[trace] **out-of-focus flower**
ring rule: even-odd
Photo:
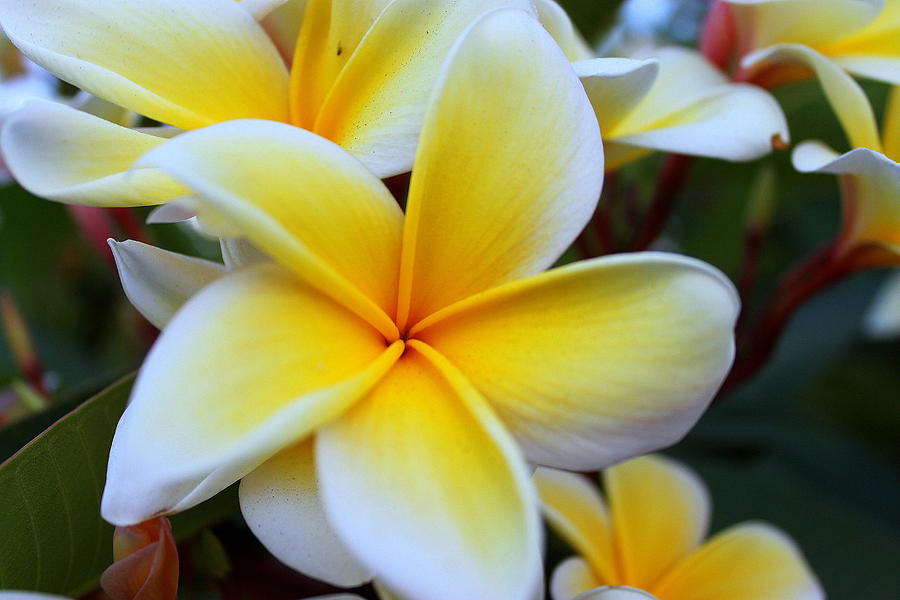
[[[179,568],[178,554],[170,523],[165,517],[157,517],[136,525],[125,527],[117,527],[113,539],[113,555],[115,562],[105,570],[101,578],[101,585],[105,593],[113,600],[175,600],[177,595]]]
[[[870,337],[876,339],[892,339],[900,336],[900,270],[896,270],[882,288],[868,312],[864,321],[865,333]]]
[[[798,171],[835,174],[841,177],[844,210],[842,230],[836,248],[836,255],[850,262],[845,266],[852,270],[867,267],[900,264],[900,165],[894,159],[900,156],[900,92],[895,85],[892,90],[885,116],[883,134],[880,139],[876,135],[872,146],[856,148],[842,155],[819,141],[808,141],[798,145],[793,154],[793,162]],[[857,120],[850,122],[847,134],[850,139],[859,138],[858,130],[878,131],[873,115],[866,120],[862,116]]]
[[[643,53],[640,58],[594,58],[579,37],[565,13],[551,0],[542,0],[539,6],[542,21],[567,54],[581,79],[597,115],[605,144],[606,169],[611,171],[654,151],[660,151],[738,161],[753,160],[771,152],[774,142],[778,145],[787,143],[789,136],[785,117],[779,105],[769,93],[755,86],[732,83],[698,52],[686,48],[666,47]]]
[[[3,131],[2,145],[11,170],[24,187],[43,197],[64,202],[111,206],[158,204],[184,194],[186,190],[153,168],[128,171],[135,160],[182,130],[191,130],[227,120],[255,118],[284,122],[312,131],[345,147],[382,178],[410,170],[426,105],[442,61],[458,37],[476,17],[496,8],[515,7],[534,12],[531,0],[311,0],[306,4],[292,65],[289,69],[274,43],[259,22],[284,0],[193,0],[107,0],[101,4],[88,0],[0,0],[0,24],[21,51],[62,79],[111,102],[168,126],[145,129],[125,128],[59,104],[32,102],[14,115]],[[287,20],[303,7],[287,6]]]
[[[444,67],[426,119],[404,214],[383,183],[343,149],[306,131],[270,121],[232,121],[184,134],[146,155],[138,165],[168,172],[197,194],[190,204],[208,227],[225,237],[242,237],[272,259],[236,269],[203,288],[175,314],[147,358],[113,442],[102,512],[109,521],[124,525],[197,504],[241,478],[241,507],[250,527],[275,556],[298,570],[343,586],[358,585],[374,575],[402,597],[454,600],[461,598],[530,599],[540,580],[538,508],[526,461],[569,468],[597,468],[675,441],[694,424],[726,373],[732,359],[732,330],[738,307],[733,287],[719,272],[696,260],[656,253],[616,256],[543,272],[570,245],[594,211],[602,180],[602,145],[593,112],[564,54],[528,12],[502,9],[480,19],[458,43]]]
[[[792,540],[786,534],[765,523],[751,522],[733,526],[704,542],[708,527],[710,504],[707,491],[697,476],[683,465],[661,456],[646,456],[611,467],[602,473],[605,499],[594,485],[581,475],[539,467],[534,476],[549,524],[580,554],[561,563],[553,575],[551,586],[552,600],[642,600],[648,594],[666,600],[702,598],[710,600],[823,600],[822,590]],[[623,590],[600,590],[578,596],[598,586],[631,586],[647,593]]]

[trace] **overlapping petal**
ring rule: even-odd
[[[157,204],[188,193],[185,188],[155,168],[146,168],[129,171],[134,161],[144,153],[163,144],[170,130],[132,130],[62,104],[33,99],[5,122],[0,143],[7,166],[22,185],[34,194],[53,200],[96,206],[127,206]]]
[[[604,501],[596,487],[581,475],[540,466],[533,476],[547,520],[554,528],[580,555],[588,560],[589,564],[585,565],[592,581],[597,580],[611,582],[616,581],[619,570],[616,558],[609,515]],[[573,582],[582,582],[588,578],[583,572],[582,565],[573,563],[567,566],[565,573],[558,575],[572,593],[567,595],[567,600],[594,585],[571,589]]]
[[[436,348],[456,365],[488,399],[535,463],[577,470],[597,469],[675,442],[695,423],[724,378],[733,357],[732,330],[739,307],[735,291],[724,275],[700,261],[659,253],[641,253],[585,261],[488,291],[442,310],[415,327],[411,333]]]
[[[594,58],[575,62],[573,67],[580,78],[593,107],[603,135],[608,139],[627,115],[635,109],[650,90],[659,75],[660,64],[656,58],[650,58],[641,60],[628,58]]]
[[[660,456],[645,456],[625,462],[603,472],[605,489],[609,504],[615,543],[615,553],[620,571],[620,580],[644,589],[649,589],[679,561],[697,548],[706,536],[709,521],[710,501],[704,485],[694,473],[680,464]]]
[[[429,99],[440,72],[440,66],[461,34],[480,16],[493,9],[513,7],[534,12],[531,0],[393,0],[382,13],[347,62],[323,103],[312,129],[348,149],[378,175],[384,177],[410,170]],[[499,46],[480,56],[484,62]],[[336,56],[337,47],[324,50]]]
[[[657,600],[657,598],[649,593],[639,589],[627,586],[606,586],[604,587],[586,592],[578,596],[575,600]]]
[[[476,391],[441,357],[419,342],[409,342],[405,355],[367,398],[317,435],[318,470],[327,513],[337,531],[360,560],[401,597],[455,600],[462,598],[502,598],[510,600],[530,600],[540,581],[540,533],[536,501],[524,461],[511,438]]]
[[[205,500],[245,475],[283,448],[291,445],[334,418],[370,389],[398,357],[400,343],[386,350],[384,339],[369,325],[276,265],[264,264],[231,273],[203,289],[177,313],[147,357],[136,382],[128,408],[119,423],[112,447],[102,510],[105,519],[119,525],[130,525],[161,513],[183,510]]]
[[[764,523],[749,523],[733,527],[716,536],[693,554],[686,558],[652,589],[658,598],[677,600],[695,600],[721,598],[732,600],[823,600],[824,593],[791,539],[778,529]]]
[[[404,327],[455,301],[485,289],[546,269],[575,238],[594,211],[602,181],[602,150],[599,129],[581,85],[558,46],[530,15],[514,9],[492,12],[472,27],[456,48],[441,79],[425,125],[410,188],[404,234],[397,322]]]
[[[300,277],[369,320],[387,337],[396,337],[396,328],[388,316],[394,312],[403,213],[381,181],[338,146],[311,133],[286,124],[251,120],[223,123],[185,134],[141,158],[140,165],[159,167],[201,195],[196,202],[197,211],[205,226],[216,230],[221,237],[242,236],[258,248],[295,271]]]
[[[543,25],[560,46],[570,61],[579,61],[594,58],[594,52],[582,37],[563,8],[554,0],[536,0],[535,5],[538,12],[538,17]]]
[[[329,524],[322,501],[315,463],[314,439],[310,438],[275,455],[241,480],[240,491],[241,510],[249,527],[270,552],[290,567],[310,576],[343,587],[355,587],[370,580],[373,573],[357,562]]]
[[[88,0],[1,0],[0,20],[7,35],[25,54],[57,76],[89,92],[164,123],[187,129],[236,118],[262,118],[285,121],[288,117],[288,76],[284,63],[268,37],[250,13],[236,2],[213,0],[109,0],[99,3]]]
[[[552,600],[571,600],[586,590],[592,589],[601,584],[588,562],[578,556],[568,558],[558,565],[553,573],[550,586],[550,593]]]
[[[131,304],[151,323],[159,329],[164,328],[181,306],[202,289],[225,274],[226,270],[223,265],[201,259],[167,251],[136,241],[117,242],[109,239],[110,246],[124,291]]]

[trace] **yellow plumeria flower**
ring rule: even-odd
[[[900,264],[900,165],[895,160],[900,157],[900,90],[894,85],[889,99],[881,139],[876,137],[872,146],[856,148],[842,155],[821,142],[808,141],[796,146],[792,157],[794,165],[799,171],[834,174],[841,176],[843,196],[843,226],[837,250],[839,255],[855,254],[852,258],[852,268]],[[873,115],[848,123],[847,138],[860,139],[859,131],[878,130]]]
[[[751,522],[731,527],[705,542],[711,505],[706,489],[695,473],[675,461],[659,456],[645,456],[611,467],[602,473],[605,497],[584,476],[540,467],[534,476],[549,524],[580,554],[561,563],[552,577],[552,600],[640,600],[657,598],[664,600],[821,600],[825,596],[792,540],[782,532],[765,523]],[[643,592],[615,587],[578,595],[599,586],[630,586]]]
[[[357,585],[375,576],[403,598],[527,600],[537,591],[541,574],[539,509],[526,461],[568,468],[597,468],[678,440],[701,415],[731,364],[737,301],[732,285],[718,271],[693,259],[657,253],[625,255],[580,263],[543,273],[571,243],[593,213],[602,183],[602,144],[593,111],[578,80],[559,48],[528,12],[502,9],[480,19],[458,43],[442,71],[423,127],[405,215],[382,182],[343,149],[305,130],[269,121],[238,120],[183,134],[144,156],[137,168],[159,168],[198,194],[192,203],[200,219],[227,237],[241,237],[271,258],[224,273],[177,310],[148,356],[114,438],[102,508],[105,519],[122,525],[194,506],[241,478],[241,508],[252,530],[275,556],[298,570],[343,586]]]
[[[597,58],[578,35],[564,11],[552,0],[542,0],[537,3],[541,20],[567,54],[580,77],[595,110],[604,139],[607,171],[615,170],[654,151],[659,151],[739,161],[753,160],[770,153],[776,138],[783,143],[789,140],[787,124],[781,108],[769,93],[756,86],[732,83],[698,52],[687,48],[662,47],[633,58]]]
[[[102,4],[89,0],[0,0],[0,24],[14,43],[29,57],[62,79],[107,100],[168,126],[163,128],[127,129],[58,104],[32,102],[4,127],[2,147],[15,177],[33,193],[53,200],[92,205],[155,205],[185,194],[185,189],[151,167],[126,174],[134,160],[179,132],[233,119],[256,118],[284,122],[312,131],[348,149],[381,178],[410,170],[427,100],[444,57],[464,29],[478,16],[496,8],[513,7],[534,12],[532,0],[308,0],[291,68],[258,21],[285,0],[105,0]]]

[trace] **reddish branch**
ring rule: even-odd
[[[646,250],[661,234],[677,204],[679,193],[687,179],[693,158],[685,155],[673,154],[666,157],[658,177],[655,192],[649,210],[642,226],[636,234],[631,245],[633,251]]]

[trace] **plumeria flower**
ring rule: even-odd
[[[859,147],[841,155],[820,141],[808,141],[796,146],[792,157],[794,165],[799,171],[839,175],[842,183],[844,213],[842,230],[836,249],[837,256],[848,259],[850,269],[900,264],[900,165],[895,160],[900,157],[900,90],[894,86],[888,103],[881,140],[876,133],[871,146]],[[870,107],[867,112],[869,116],[847,123],[847,137],[853,140],[871,136],[870,132],[878,129]]]
[[[679,600],[823,600],[823,591],[790,537],[766,523],[750,522],[734,526],[705,541],[711,504],[706,489],[695,473],[679,463],[660,456],[645,456],[611,467],[602,473],[605,497],[582,475],[539,467],[534,476],[549,524],[580,554],[561,563],[552,576],[551,591],[553,600]],[[616,586],[583,594],[600,586]],[[617,586],[630,586],[631,591]]]
[[[427,100],[444,57],[460,34],[475,18],[495,8],[515,7],[534,12],[532,0],[311,0],[307,2],[290,68],[259,21],[285,0],[107,0],[100,4],[90,0],[0,0],[0,25],[23,53],[65,81],[166,126],[132,130],[57,104],[34,102],[22,109],[3,130],[2,147],[14,176],[28,189],[41,197],[73,203],[112,206],[160,204],[187,192],[153,167],[127,172],[133,161],[178,133],[233,119],[256,118],[288,123],[316,133],[348,149],[381,178],[410,170]],[[295,16],[299,6],[288,6]]]
[[[771,152],[774,140],[778,145],[788,142],[789,137],[786,120],[780,106],[769,93],[755,86],[732,83],[699,53],[686,48],[664,47],[630,58],[595,58],[581,40],[565,13],[551,0],[544,0],[538,4],[542,21],[568,55],[581,79],[596,112],[604,139],[607,171],[611,171],[655,151],[660,151],[738,161],[753,160]]]
[[[872,339],[892,339],[900,337],[900,268],[893,273],[881,289],[872,305],[869,309],[864,320],[865,333]]]
[[[541,574],[539,510],[527,462],[577,469],[598,468],[679,440],[701,414],[731,365],[737,301],[732,285],[718,271],[693,259],[657,253],[615,256],[545,271],[570,244],[593,213],[602,183],[602,144],[593,111],[576,76],[557,45],[529,13],[506,9],[486,14],[463,35],[442,69],[426,116],[404,214],[379,178],[339,146],[302,129],[269,121],[237,120],[182,134],[144,156],[136,168],[159,168],[193,191],[197,216],[226,238],[243,238],[270,258],[226,272],[187,301],[171,318],[143,366],[112,446],[102,512],[114,524],[127,525],[198,504],[241,478],[241,509],[251,529],[275,556],[295,569],[339,585],[354,586],[375,577],[402,598],[527,600],[538,590]]]

